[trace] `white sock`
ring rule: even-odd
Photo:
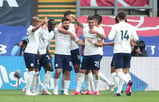
[[[35,74],[35,71],[32,71],[28,72],[28,73],[26,85],[26,92],[29,92],[30,90],[31,85],[33,81],[33,78]]]
[[[70,80],[64,80],[64,92],[68,92],[68,89],[70,84]]]
[[[119,78],[125,82],[126,82],[127,85],[129,81],[129,79],[127,79],[126,75],[122,72],[118,72],[117,74],[118,78]]]
[[[99,74],[100,80],[101,80],[106,83],[106,84],[110,86],[112,84],[103,73],[99,72]]]
[[[89,91],[94,91],[95,90],[94,81],[93,74],[91,73],[93,72],[89,73],[88,74],[90,81],[91,90]]]
[[[120,93],[121,94],[122,89],[124,82],[124,81],[120,79],[118,85],[117,92],[115,93]]]
[[[47,71],[44,77],[44,80],[43,89],[46,89],[47,85],[48,85],[50,80],[52,76],[52,71]]]
[[[79,76],[77,82],[76,91],[79,92],[80,92],[81,88],[85,78],[85,74],[81,73],[79,73]]]
[[[118,87],[119,79],[116,74],[116,72],[114,72],[111,74],[116,87]]]
[[[94,77],[94,81],[95,91],[99,91],[99,84],[100,78],[99,77],[99,73],[95,75],[93,75]]]
[[[75,73],[76,78],[76,82],[77,82],[79,75],[79,73]]]
[[[32,93],[36,93],[35,92],[36,87],[35,89],[36,85],[36,71],[33,77],[32,86],[31,84],[32,90],[31,88]]]
[[[39,80],[40,82],[39,72],[35,72],[35,88],[36,90],[34,91],[39,92]]]
[[[130,73],[127,73],[125,74],[128,80],[131,80],[131,76]]]
[[[89,74],[88,76],[89,72],[88,74],[85,75],[85,81],[87,89],[88,90],[92,91],[91,90],[90,81]]]
[[[62,80],[61,85],[61,89],[63,92],[64,88],[64,84],[65,76],[66,75],[62,74],[62,78],[61,82]]]
[[[54,79],[54,90],[58,90],[58,83],[59,79]]]

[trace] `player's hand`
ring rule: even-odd
[[[92,29],[90,29],[89,32],[91,34],[96,34],[98,32],[96,30]]]
[[[69,16],[74,19],[76,19],[76,16],[72,14]]]
[[[131,46],[135,46],[136,45],[136,41],[135,43],[134,39],[130,39],[132,40],[129,42],[131,42]]]
[[[89,38],[88,39],[87,38],[88,42],[93,43],[93,40]]]
[[[42,26],[42,29],[47,29],[47,25],[46,24]]]
[[[48,19],[49,20],[47,16],[45,16],[44,21],[46,23],[48,23]]]

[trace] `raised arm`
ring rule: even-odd
[[[52,61],[52,57],[49,51],[49,44],[46,49],[46,51]]]
[[[32,32],[35,32],[37,30],[43,25],[48,22],[48,18],[46,16],[44,20],[41,20],[41,22],[35,26],[32,30]]]
[[[83,24],[79,21],[78,21],[74,15],[71,15],[71,16],[75,21],[78,26],[83,28]]]

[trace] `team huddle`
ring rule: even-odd
[[[52,76],[53,70],[52,57],[49,53],[49,44],[51,39],[55,37],[55,56],[54,65],[55,69],[53,94],[55,95],[63,94],[64,95],[81,95],[79,94],[88,95],[100,95],[99,90],[99,82],[100,80],[106,83],[109,87],[110,91],[114,91],[114,88],[116,85],[117,89],[115,96],[121,96],[122,87],[124,83],[127,85],[126,92],[127,95],[131,95],[131,87],[133,83],[131,80],[131,77],[129,73],[131,57],[131,49],[134,43],[138,38],[134,27],[126,22],[126,16],[124,12],[119,12],[116,18],[116,23],[112,28],[108,36],[109,41],[114,39],[114,42],[103,42],[106,37],[104,30],[101,25],[102,19],[101,15],[87,16],[87,24],[84,24],[78,21],[71,11],[66,11],[62,19],[60,24],[56,25],[54,19],[48,19],[46,16],[43,21],[37,17],[32,17],[32,24],[27,30],[27,36],[29,41],[26,48],[24,52],[24,58],[26,67],[28,71],[26,86],[26,91],[25,95],[30,95],[34,96],[39,94],[39,72],[42,66],[45,70],[45,74],[44,79],[43,86],[41,90],[42,94],[52,95],[52,93],[47,90],[47,87]],[[114,52],[113,59],[111,65],[111,69],[112,77],[114,82],[109,81],[100,71],[100,62],[102,58],[103,54],[103,46],[114,46]],[[76,87],[73,93],[69,94],[68,90],[70,83],[70,73],[72,70],[74,67],[76,81],[77,83]],[[74,19],[76,25],[83,28],[83,39],[81,39],[76,35],[75,24],[71,23]],[[62,72],[62,89],[60,94],[58,88],[59,79]],[[83,59],[81,63],[80,58],[79,46],[82,46],[83,52],[82,50]],[[86,84],[87,90],[81,92],[83,82],[87,83]]]

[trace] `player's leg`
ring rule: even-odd
[[[75,91],[69,95],[80,95],[81,88],[85,78],[85,74],[87,70],[85,69],[81,69],[80,74],[79,72],[79,76],[77,80],[77,85]]]
[[[64,89],[62,90],[64,90],[63,94],[65,95],[69,95],[68,90],[70,83],[70,71],[72,71],[72,66],[71,57],[72,56],[69,55],[65,56],[64,60],[65,59],[64,63],[65,61],[64,66],[64,68],[63,69],[65,77],[64,82]]]
[[[111,73],[116,89],[118,87],[119,79],[116,74],[115,70],[115,66],[114,55],[111,62]],[[113,87],[112,91],[114,89]]]
[[[62,75],[61,84],[61,90],[60,94],[62,95],[64,91],[64,84],[65,76],[64,71],[62,71]]]
[[[111,92],[114,91],[114,83],[109,80],[104,74],[99,71],[99,76],[101,81],[102,81],[108,85]],[[100,61],[101,62],[103,56],[101,54]]]
[[[48,87],[49,82],[51,79],[53,71],[53,67],[50,57],[49,58],[47,54],[46,53],[43,57],[43,61],[41,61],[41,62],[44,67],[46,71],[44,78],[44,80],[43,87],[41,91],[42,91],[42,95],[43,94],[51,95],[51,94],[47,89],[47,85]]]
[[[94,92],[92,94],[96,95],[100,95],[99,90],[99,85],[100,77],[99,73],[100,65],[100,55],[95,55],[91,56],[91,67],[93,71],[94,84],[95,88]]]
[[[77,85],[75,91],[70,95],[80,95],[81,88],[85,78],[85,73],[86,75],[87,70],[89,70],[90,65],[89,67],[90,63],[89,65],[89,57],[88,56],[84,56],[82,63],[82,65],[77,81]]]
[[[55,54],[55,63],[54,61],[55,69],[54,82],[54,88],[53,93],[54,95],[58,95],[58,84],[61,72],[63,67],[63,63],[61,62],[63,62],[63,58],[62,55]]]
[[[129,81],[129,82],[126,89],[126,93],[129,97],[131,94],[131,87],[133,83],[132,82],[131,77],[129,72],[131,59],[131,54],[126,54],[126,57],[124,65],[124,72],[126,76],[126,77]]]
[[[80,63],[80,58],[79,47],[78,49],[72,50],[71,51],[71,58],[74,69],[76,77],[76,81],[78,79],[78,75],[80,71],[80,65],[81,61]]]
[[[80,58],[79,49],[74,49],[76,50],[71,50],[71,60],[74,68],[76,79],[76,83],[79,75],[80,67]],[[63,72],[62,79],[62,83],[61,81],[62,85],[61,94],[63,94],[64,90],[64,84],[65,76]]]
[[[26,81],[26,93],[24,94],[29,95],[36,95],[32,93],[31,94],[30,89],[31,85],[33,81],[33,78],[35,74],[35,67],[37,66],[35,66],[37,62],[35,61],[36,57],[35,59],[36,55],[27,53],[24,53],[24,58],[26,66],[28,69],[28,75]]]
[[[63,86],[64,84],[63,91],[64,91],[63,94],[65,95],[69,95],[68,90],[70,83],[70,71],[64,71],[65,79],[64,78],[64,82]]]
[[[84,95],[91,95],[92,94],[91,90],[94,90],[94,85],[92,71],[90,70],[89,69],[86,73],[85,77],[85,81],[87,89],[87,90],[81,93]]]
[[[40,64],[39,66],[40,58],[39,57],[35,57],[38,59],[36,59],[37,61],[36,66],[37,66],[35,70],[35,74],[33,79],[32,88],[32,92],[38,95],[40,93],[39,90],[40,76],[39,77]]]
[[[117,53],[119,54],[114,54],[115,68],[116,73],[118,78],[121,80],[123,80],[123,81],[127,83],[125,84],[129,84],[129,80],[128,80],[123,72],[124,62],[124,60],[125,54]]]

